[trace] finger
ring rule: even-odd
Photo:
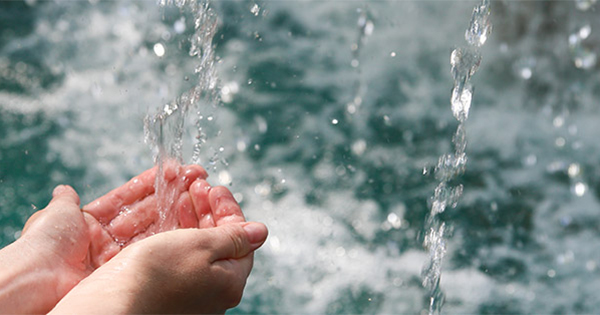
[[[200,179],[195,181],[190,187],[190,196],[195,210],[199,228],[207,228],[214,227],[215,225],[213,218],[208,196],[211,189],[210,185],[204,180]]]
[[[125,184],[115,189],[103,196],[83,207],[84,210],[92,215],[102,224],[107,224],[118,215],[124,205],[129,205],[153,193],[154,193],[154,185],[157,168],[154,167],[133,178]]]
[[[183,174],[184,175],[184,179],[187,183],[187,185],[186,189],[188,189],[191,184],[197,179],[205,179],[209,176],[208,175],[204,168],[198,165],[193,164],[185,166]]]
[[[266,239],[268,232],[265,224],[254,222],[239,224],[229,224],[205,230],[212,234],[210,245],[209,245],[212,250],[211,262],[219,260],[241,258],[247,255],[262,245]]]
[[[98,268],[112,258],[120,251],[120,247],[109,234],[94,217],[87,213],[84,213],[84,217],[90,234],[90,238],[93,240],[90,244],[89,253],[90,262],[94,268]]]
[[[80,202],[79,196],[71,186],[65,185],[58,185],[53,191],[53,198],[50,202],[50,204],[58,202],[63,202],[73,204],[79,206]]]
[[[179,215],[179,224],[181,228],[198,228],[198,219],[195,212],[189,192],[183,192],[180,196],[175,208]]]
[[[228,223],[246,222],[244,216],[239,205],[229,190],[221,185],[217,187],[213,187],[209,192],[209,201],[211,208],[215,225],[218,226]]]
[[[106,228],[117,242],[124,243],[128,241],[138,234],[144,231],[151,225],[157,221],[158,215],[156,196],[152,195],[133,205],[125,208],[123,212],[111,221],[109,225]]]

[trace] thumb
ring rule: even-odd
[[[265,242],[268,234],[268,230],[264,224],[255,222],[246,222],[239,224],[227,224],[209,229],[204,229],[211,232],[213,240],[210,245],[213,253],[213,261],[224,259],[237,258],[242,258],[258,248]]]
[[[52,199],[47,207],[34,213],[27,221],[22,231],[22,235],[26,233],[33,224],[42,217],[44,213],[56,213],[56,211],[60,211],[64,208],[74,208],[78,209],[78,206],[80,202],[78,195],[73,188],[67,185],[58,185],[54,190],[52,194],[53,198]],[[62,205],[62,207],[56,207],[56,205]]]
[[[54,189],[52,194],[53,198],[50,203],[54,203],[58,201],[63,202],[70,203],[78,205],[80,204],[80,200],[78,195],[72,187],[67,185],[59,185]]]

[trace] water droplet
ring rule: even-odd
[[[166,51],[165,52],[165,48],[161,43],[157,43],[153,46],[153,50],[156,55],[156,56],[160,57],[164,56]]]
[[[359,156],[363,154],[365,151],[367,147],[367,144],[365,140],[361,139],[358,140],[352,144],[352,152],[357,155]]]
[[[182,17],[176,21],[173,26],[174,31],[178,34],[181,34],[186,30],[185,19],[186,18]]]
[[[468,47],[464,47],[462,48],[457,48],[452,51],[450,59],[451,67],[451,71],[454,81],[455,85],[459,85],[458,86],[466,84],[470,78],[478,69],[482,60],[479,50]]]
[[[260,12],[260,7],[256,4],[255,4],[251,7],[250,12],[256,16],[258,16]]]
[[[586,24],[581,27],[575,32],[569,35],[568,40],[571,57],[576,67],[582,69],[587,70],[592,68],[596,66],[597,62],[597,55],[594,51],[587,39],[590,35],[592,31],[590,24]]]
[[[586,183],[578,182],[574,184],[572,189],[574,194],[579,197],[583,196],[586,193],[587,187]]]
[[[398,229],[401,227],[402,223],[402,221],[400,217],[395,213],[389,213],[387,217],[387,220],[394,229]]]
[[[239,152],[243,152],[246,151],[247,147],[247,146],[246,142],[242,140],[238,140],[236,146],[236,147]]]
[[[479,47],[484,44],[491,33],[492,29],[492,25],[490,19],[491,12],[490,7],[490,0],[483,0],[480,5],[474,8],[469,26],[465,33],[465,38],[468,43],[474,46]]]
[[[231,184],[232,180],[231,176],[228,171],[222,170],[224,171],[219,172],[218,176],[220,185],[227,185]]]
[[[461,122],[464,122],[468,117],[472,99],[472,85],[467,85],[461,91],[458,86],[453,89],[451,99],[451,107],[454,117]]]
[[[569,176],[569,177],[573,178],[579,175],[580,175],[581,169],[580,170],[580,165],[576,163],[573,163],[569,165],[567,172]]]
[[[529,154],[529,155],[525,157],[523,163],[527,166],[534,166],[537,162],[537,156],[534,154]]]
[[[392,58],[395,57],[396,57],[396,52],[391,52],[390,55]]]

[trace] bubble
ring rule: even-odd
[[[335,119],[332,119],[331,123],[334,125],[336,125],[340,122],[338,120],[334,118]]]
[[[395,57],[396,57],[396,52],[391,52],[390,55],[392,58]]]
[[[549,269],[547,272],[547,276],[550,278],[554,278],[556,275],[556,271],[552,269]]]

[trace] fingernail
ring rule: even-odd
[[[252,244],[256,244],[264,242],[267,236],[268,232],[266,226],[263,224],[254,222],[250,222],[243,226],[243,228],[247,234],[249,243]]]

